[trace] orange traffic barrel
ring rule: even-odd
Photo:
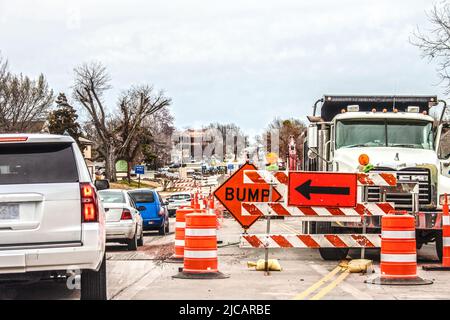
[[[417,259],[416,250],[415,227],[415,218],[404,211],[394,214],[390,214],[382,217],[381,252],[380,262],[381,276],[385,278],[413,278],[417,277]]]
[[[417,260],[415,232],[415,217],[409,214],[405,211],[393,211],[381,218],[382,229],[381,234],[380,278],[368,282],[376,284],[399,285],[408,285],[431,284],[432,282],[418,277],[417,272]]]
[[[177,209],[176,213],[175,234],[175,253],[173,257],[174,258],[183,259],[184,255],[185,239],[185,215],[188,214],[192,213],[195,211],[191,208],[179,208],[181,209]]]
[[[216,223],[216,215],[205,213],[190,213],[185,216],[186,223],[185,234],[184,261],[184,266],[182,270],[175,278],[196,279],[209,279],[228,278],[223,273],[219,272],[218,267]]]

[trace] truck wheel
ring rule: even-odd
[[[436,236],[436,240],[435,244],[437,257],[438,257],[439,261],[442,261],[443,251],[443,244],[442,233],[440,232],[438,232]]]
[[[92,270],[83,270],[81,276],[81,300],[107,300],[107,292],[106,269],[106,256],[104,256],[100,269],[98,271]]]
[[[324,260],[329,261],[341,260],[345,258],[346,258],[347,254],[348,254],[349,250],[348,248],[319,248],[319,251],[320,255]],[[331,226],[331,222],[316,222],[316,234],[331,234],[335,233],[335,229]]]
[[[136,231],[132,239],[128,239],[127,242],[128,250],[131,251],[136,251],[138,246],[137,233]]]

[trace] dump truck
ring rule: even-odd
[[[308,116],[309,123],[304,133],[305,138],[302,159],[302,169],[309,171],[342,172],[360,172],[364,170],[377,173],[391,173],[396,175],[399,186],[394,188],[375,186],[368,186],[359,192],[359,200],[363,202],[389,202],[394,204],[396,210],[404,210],[416,216],[416,235],[417,249],[424,244],[435,242],[438,258],[442,257],[442,207],[445,195],[450,195],[450,135],[449,124],[443,121],[447,106],[444,100],[438,100],[437,96],[379,96],[325,95],[314,103],[312,116]],[[319,234],[366,233],[381,233],[381,217],[364,217],[361,222],[308,222],[304,224],[304,233]],[[347,255],[348,249],[322,248],[319,252],[324,260],[339,260]],[[359,163],[363,158],[369,163]]]

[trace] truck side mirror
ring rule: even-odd
[[[316,126],[309,126],[307,130],[307,139],[308,147],[311,148],[317,148],[318,146],[318,127]]]
[[[105,180],[95,180],[94,184],[98,191],[108,189],[110,188],[110,185],[108,180],[104,179]]]

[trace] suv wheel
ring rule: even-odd
[[[163,235],[163,236],[167,234],[166,219],[159,229],[159,235]]]
[[[106,256],[104,256],[100,269],[98,271],[92,270],[83,270],[81,276],[81,300],[107,300],[107,293],[106,270]]]
[[[136,251],[138,246],[137,232],[136,231],[132,239],[128,239],[127,242],[128,250],[131,251]]]
[[[170,232],[170,224],[169,219],[166,219],[166,234],[169,234]]]
[[[143,246],[144,244],[144,238],[143,229],[142,227],[140,236],[137,242],[138,247],[139,246]]]

